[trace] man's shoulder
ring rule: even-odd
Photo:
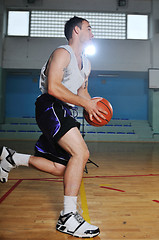
[[[71,51],[71,47],[68,45],[62,45],[58,47],[57,46],[56,50],[59,49],[65,50],[70,52]]]
[[[61,64],[68,65],[70,61],[70,53],[64,48],[56,48],[53,53],[50,59],[52,62],[58,62],[58,63],[60,62]]]
[[[63,45],[58,47],[54,50],[53,54],[56,55],[54,54],[59,54],[70,55],[71,51],[69,45]]]

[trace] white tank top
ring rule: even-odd
[[[62,84],[73,93],[76,94],[77,94],[78,89],[82,86],[83,83],[89,75],[90,73],[90,63],[89,61],[83,53],[82,56],[82,63],[83,65],[81,70],[79,69],[76,57],[72,49],[69,45],[64,45],[57,48],[63,48],[67,50],[70,54],[70,62],[67,67],[67,68],[64,69],[64,75],[62,80]],[[39,86],[42,93],[43,94],[48,92],[48,80],[46,74],[45,76],[45,72],[47,63],[47,61],[43,67],[42,66],[40,77],[40,81]]]

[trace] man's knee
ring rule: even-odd
[[[84,165],[86,164],[89,158],[90,154],[88,148],[86,148],[88,147],[84,148],[80,151],[78,153],[78,158],[80,158]]]

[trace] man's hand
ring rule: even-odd
[[[85,108],[86,111],[88,112],[90,120],[93,121],[93,116],[97,121],[101,122],[101,121],[100,117],[101,118],[105,120],[106,119],[102,113],[107,114],[108,114],[107,112],[98,106],[98,102],[103,99],[100,97],[95,97],[97,98],[93,98],[88,101],[87,102],[87,106]]]

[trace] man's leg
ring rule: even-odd
[[[65,171],[64,176],[64,211],[61,212],[56,228],[58,231],[72,235],[77,237],[81,237],[85,238],[90,237],[95,237],[100,233],[99,228],[88,223],[80,216],[76,209],[77,195],[78,195],[85,165],[89,157],[89,152],[87,147],[82,136],[77,128],[72,128],[58,141],[59,145],[68,152],[71,156]]]
[[[89,156],[89,152],[86,144],[78,129],[76,128],[72,128],[58,141],[59,145],[72,156],[70,158],[65,171],[64,178],[64,194],[68,196],[77,196],[78,194],[81,183],[82,178],[85,165],[88,160]]]
[[[38,169],[39,170],[49,173],[56,176],[63,176],[66,168],[64,165],[57,163],[55,163],[46,159],[41,157],[37,157],[25,154],[18,153],[6,147],[3,147],[0,154],[0,182],[4,183],[8,181],[8,177],[10,170],[11,170],[16,167],[21,166],[32,166]]]
[[[53,162],[47,159],[41,157],[31,156],[29,160],[29,165],[34,167],[39,170],[42,171],[49,173],[55,176],[63,176],[66,168],[67,167],[63,165],[55,162]]]

